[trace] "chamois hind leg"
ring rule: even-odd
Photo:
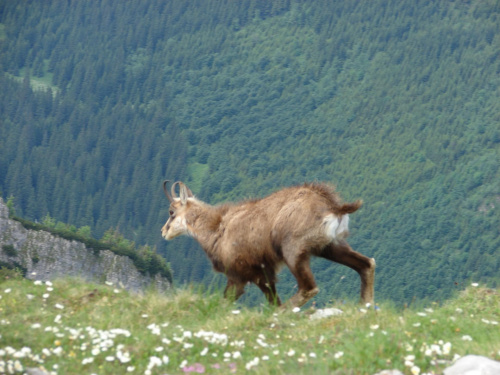
[[[224,292],[224,298],[226,298],[235,301],[239,299],[244,293],[244,291],[245,283],[238,282],[234,280],[228,278],[227,284],[225,289]]]
[[[296,307],[301,307],[319,292],[310,267],[310,257],[309,253],[297,253],[285,255],[284,258],[285,262],[296,279],[298,284],[298,292],[290,298],[281,308]]]
[[[353,250],[347,243],[348,242],[341,240],[343,241],[333,242],[326,246],[319,255],[319,256],[347,266],[356,271],[360,275],[361,281],[361,301],[364,303],[374,303],[374,288],[375,266],[375,261],[373,258],[369,258]]]
[[[276,287],[274,281],[267,281],[260,279],[256,282],[256,284],[259,288],[265,295],[269,303],[269,304],[279,306],[281,305],[281,301],[277,293]]]

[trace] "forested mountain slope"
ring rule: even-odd
[[[70,3],[65,1],[0,1],[0,189],[5,197],[15,195],[18,214],[36,220],[48,215],[79,226],[90,225],[98,237],[113,226],[134,242],[154,244],[172,265],[176,282],[210,280],[214,276],[196,243],[185,238],[168,244],[160,238],[160,227],[168,216],[168,204],[161,192],[162,179],[183,179],[199,197],[212,203],[265,195],[285,185],[317,180],[333,182],[346,200],[362,198],[366,205],[351,217],[351,245],[365,254],[376,258],[377,264],[377,296],[407,302],[415,296],[439,299],[449,296],[455,285],[470,280],[498,283],[500,265],[500,4],[496,1],[286,1],[180,1],[144,0]],[[359,287],[355,273],[343,267],[319,261],[314,264],[321,291],[318,300],[356,295]],[[293,289],[292,279],[285,273],[280,284],[285,294]]]

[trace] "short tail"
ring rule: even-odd
[[[343,205],[339,207],[339,211],[338,213],[342,215],[352,213],[356,211],[360,208],[363,203],[363,201],[362,200],[358,200],[356,201],[351,203],[347,203],[341,204]]]

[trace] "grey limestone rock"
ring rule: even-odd
[[[444,375],[500,375],[500,362],[490,359],[486,357],[475,355],[467,355],[457,360],[453,365],[449,367],[444,370]]]
[[[70,241],[53,235],[45,231],[30,230],[23,227],[21,223],[9,218],[7,206],[0,197],[0,262],[12,265],[19,265],[26,270],[26,278],[45,281],[60,277],[80,277],[86,280],[101,283],[110,282],[117,286],[134,291],[141,291],[151,287],[161,292],[171,289],[170,281],[158,274],[153,276],[139,272],[130,258],[116,254],[108,250],[94,251],[88,248],[82,243],[75,241]]]

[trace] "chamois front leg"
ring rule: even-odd
[[[348,245],[346,241],[339,241],[337,242],[333,242],[324,248],[319,256],[347,266],[356,271],[360,275],[361,281],[361,293],[360,291],[361,302],[366,303],[374,303],[374,293],[375,261],[373,258],[369,258],[355,251]]]
[[[259,279],[256,283],[256,284],[259,288],[265,295],[268,301],[271,305],[281,306],[281,301],[277,293],[275,282],[271,281],[266,281]]]
[[[224,298],[229,299],[233,301],[237,301],[244,293],[244,290],[245,284],[228,278],[227,284],[225,289],[224,292]]]

